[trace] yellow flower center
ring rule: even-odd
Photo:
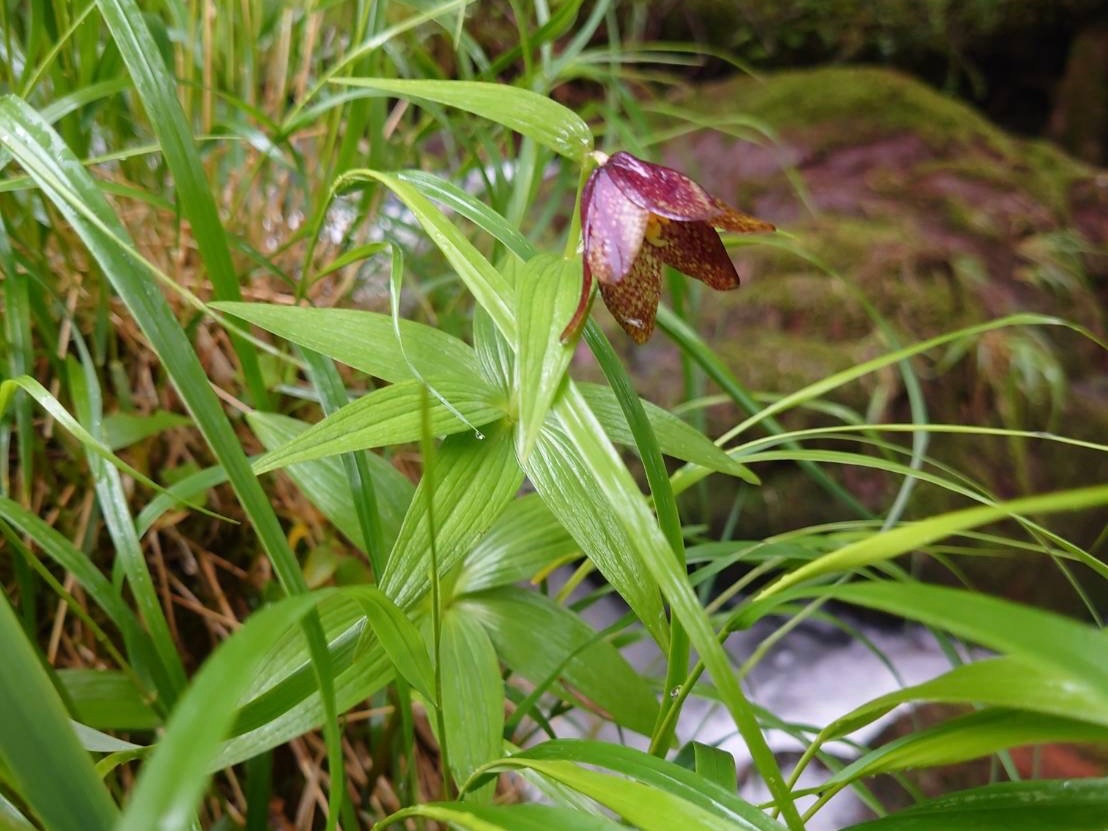
[[[663,234],[666,226],[671,220],[651,213],[648,217],[646,227],[644,234],[644,239],[655,247],[661,247],[665,245]]]

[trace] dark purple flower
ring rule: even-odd
[[[591,175],[582,193],[581,214],[584,251],[584,298],[588,297],[594,277],[600,284],[600,291],[606,306],[636,343],[644,343],[652,333],[661,292],[662,264],[666,264],[721,291],[738,287],[740,279],[715,229],[744,233],[769,232],[775,226],[739,212],[709,194],[695,182],[673,169],[645,162],[623,151],[606,159]],[[579,322],[577,316],[566,330],[571,332]],[[585,312],[582,304],[578,316]]]

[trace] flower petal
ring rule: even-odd
[[[659,259],[684,274],[702,281],[712,288],[718,290],[736,289],[740,283],[740,278],[717,232],[706,222],[681,222],[662,220],[657,245],[649,239],[643,248],[652,248]]]
[[[629,200],[650,212],[674,220],[711,220],[721,213],[721,204],[695,182],[676,170],[640,160],[628,153],[622,151],[612,154],[603,169]]]
[[[661,293],[661,261],[657,255],[657,248],[649,244],[644,244],[640,253],[626,277],[619,283],[600,283],[600,291],[605,304],[613,316],[636,343],[645,343],[652,334]]]
[[[630,201],[612,181],[606,168],[600,168],[591,176],[582,200],[582,215],[584,246],[584,261],[586,272],[603,284],[618,284],[631,269],[640,251],[649,213]]]
[[[715,203],[720,213],[711,219],[710,223],[713,227],[736,233],[765,233],[774,231],[776,227],[772,224],[743,213],[731,207],[722,201],[715,198]]]

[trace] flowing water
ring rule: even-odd
[[[928,630],[915,625],[851,621],[855,631],[850,634],[828,623],[807,620],[790,631],[763,654],[744,677],[744,687],[751,700],[788,724],[813,727],[809,735],[860,705],[889,692],[929,680],[972,657],[962,649],[952,656]],[[728,712],[721,705],[701,697],[689,697],[678,724],[678,742],[697,741],[723,749],[735,757],[741,796],[756,805],[769,800],[768,791],[752,768],[751,757]],[[854,793],[846,789],[822,807],[807,825],[808,831],[833,831],[872,816]],[[733,633],[725,645],[737,669],[756,654],[784,621],[765,620],[748,630]],[[824,749],[846,764],[858,756],[855,744],[868,744],[905,712],[902,706],[840,741],[827,744]],[[789,771],[807,745],[783,730],[769,730],[766,738],[783,768]],[[561,735],[569,736],[576,732],[646,748],[646,738],[575,719]],[[625,657],[644,674],[660,677],[661,656],[653,643],[643,640],[625,648]],[[615,622],[626,610],[618,600],[606,597],[583,613],[598,630]],[[816,787],[831,774],[816,762],[806,769],[797,787]],[[816,797],[799,799],[802,812]]]

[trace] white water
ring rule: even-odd
[[[861,705],[890,692],[934,678],[950,669],[952,663],[933,636],[921,627],[910,625],[889,628],[863,623],[855,625],[869,645],[826,623],[806,622],[790,632],[763,657],[743,680],[751,700],[789,724],[812,726],[817,730]],[[751,757],[726,710],[718,704],[692,695],[685,705],[677,727],[680,744],[693,740],[724,749],[735,757],[742,798],[756,804],[770,801],[763,782],[752,771]],[[823,806],[807,825],[808,831],[833,831],[871,816],[854,794],[847,789]],[[725,644],[734,665],[738,669],[774,631],[777,623],[762,620],[754,629],[734,633]],[[586,735],[645,748],[646,738],[624,732],[620,735],[608,725],[586,724],[577,715],[558,724],[562,736]],[[765,737],[787,771],[807,745],[780,730],[769,730]],[[628,647],[623,654],[643,674],[659,676],[660,656],[654,644],[643,641]],[[625,610],[618,601],[606,598],[584,613],[590,623],[600,629],[616,621]],[[855,743],[868,744],[905,711],[901,707],[847,737]],[[806,769],[797,787],[818,786],[831,774],[815,762]],[[857,757],[856,749],[843,741],[827,744],[824,749],[846,763]],[[814,796],[797,800],[802,811],[815,800]]]

